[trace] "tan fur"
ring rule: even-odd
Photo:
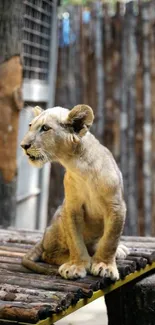
[[[35,262],[40,258],[50,264],[55,264],[60,265],[59,272],[63,278],[70,278],[84,277],[88,271],[94,275],[107,276],[113,279],[118,279],[119,275],[116,265],[116,261],[117,247],[119,257],[125,257],[128,249],[118,248],[121,233],[122,233],[126,212],[126,207],[123,196],[123,184],[121,174],[112,155],[106,147],[102,146],[96,138],[89,132],[89,128],[93,122],[94,115],[92,109],[86,105],[77,105],[70,111],[61,107],[57,107],[43,111],[35,107],[35,113],[39,114],[32,122],[29,130],[22,142],[22,148],[26,145],[32,145],[24,151],[29,157],[30,162],[37,166],[41,166],[48,161],[56,161],[62,164],[66,170],[64,181],[65,197],[61,207],[59,207],[53,219],[51,226],[46,230],[43,238],[36,248],[29,252],[23,259],[23,264],[37,272],[41,272],[45,273],[45,269]],[[43,125],[51,129],[41,131]]]

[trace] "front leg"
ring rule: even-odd
[[[99,241],[96,251],[95,255],[93,257],[93,261],[91,269],[91,273],[96,276],[99,276],[111,278],[113,280],[119,279],[119,275],[116,264],[116,251],[119,243],[120,237],[122,232],[125,219],[126,212],[126,208],[125,204],[123,200],[113,200],[113,202],[107,202],[105,207],[104,226],[104,234]]]
[[[68,279],[81,278],[85,277],[87,272],[90,268],[91,259],[88,253],[86,246],[84,242],[82,231],[83,227],[83,212],[84,214],[82,207],[81,209],[77,208],[77,210],[74,209],[68,205],[66,207],[65,220],[63,221],[65,224],[66,234],[66,238],[69,250],[70,255],[70,259],[69,262],[64,264],[60,266],[59,271],[60,275],[65,278]]]

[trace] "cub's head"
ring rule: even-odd
[[[37,106],[33,109],[35,117],[29,125],[29,130],[22,141],[21,146],[28,157],[29,161],[34,165],[40,167],[48,161],[58,161],[60,162],[74,154],[75,149],[81,142],[82,137],[86,134],[90,126],[92,125],[94,117],[92,109],[86,105],[77,105],[71,110],[66,109],[61,107],[50,108],[44,111],[39,107]]]

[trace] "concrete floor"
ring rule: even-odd
[[[108,323],[106,308],[104,300],[104,297],[102,297],[97,299],[93,302],[71,314],[67,316],[61,320],[55,323],[57,325],[82,325],[80,324],[89,325],[107,325]]]

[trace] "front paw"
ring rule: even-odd
[[[108,278],[109,278],[114,281],[118,280],[119,278],[119,273],[116,264],[117,263],[107,264],[103,262],[95,262],[95,260],[92,264],[90,272],[92,275],[97,276]]]
[[[65,263],[59,267],[59,273],[63,278],[67,279],[71,279],[84,278],[86,276],[87,272],[90,268],[90,263],[88,262],[74,263],[76,262],[67,262],[69,263]]]

